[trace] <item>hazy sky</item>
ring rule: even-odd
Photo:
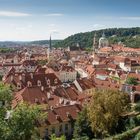
[[[140,26],[140,0],[0,0],[0,40],[32,40],[49,39],[49,35],[52,34],[52,39],[61,39],[65,38],[70,35],[80,32],[90,31],[98,29],[108,28],[115,27],[133,27]]]

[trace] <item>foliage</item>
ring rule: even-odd
[[[121,134],[117,135],[110,139],[111,140],[128,140],[134,138],[139,131],[140,127],[137,127],[131,130],[129,130]]]
[[[90,140],[88,136],[81,136],[81,137],[73,139],[71,140]]]
[[[66,137],[64,136],[62,136],[58,138],[55,136],[55,134],[51,135],[51,140],[66,140]]]
[[[1,81],[0,83],[0,101],[7,101],[5,102],[10,103],[12,99],[12,92],[10,86],[11,85],[6,84],[4,85]]]
[[[10,129],[12,129],[10,138],[13,138],[13,140],[16,138],[18,140],[30,140],[33,134],[35,134],[35,122],[38,118],[39,120],[40,113],[41,113],[39,108],[36,106],[30,106],[27,104],[20,104],[14,111],[12,114],[12,116],[9,121],[10,126],[13,127]]]
[[[1,47],[3,48],[0,48],[0,53],[7,53],[15,51],[13,50],[15,49],[5,47]]]
[[[93,135],[90,125],[90,121],[89,123],[87,112],[87,108],[85,107],[79,114],[77,119],[75,123],[74,130],[74,132],[73,137],[77,140],[77,139],[81,139],[87,137],[88,140],[88,137],[91,138],[93,138],[94,135]]]
[[[110,135],[115,133],[118,123],[120,115],[128,109],[129,98],[127,94],[118,91],[108,90],[98,90],[93,93],[93,96],[88,108],[88,116],[91,123],[91,126],[93,131],[95,135],[95,137],[102,138]]]
[[[140,103],[138,103],[134,106],[134,110],[140,112]]]
[[[12,98],[12,92],[10,86],[7,84],[4,85],[1,81],[0,84],[0,119],[3,120],[3,118],[5,115],[7,109],[9,109]]]
[[[116,28],[100,30],[92,31],[93,32],[80,33],[73,35],[67,38],[62,41],[57,42],[54,46],[55,47],[61,47],[76,46],[77,43],[79,43],[81,47],[86,48],[91,48],[93,44],[93,38],[96,31],[97,38],[97,42],[101,36],[102,36],[103,31],[111,44],[115,44],[121,41],[124,44],[129,47],[133,47],[136,48],[140,47],[140,28],[138,27],[135,28]]]
[[[2,118],[1,116],[0,121],[0,139],[7,140],[29,140],[34,139],[32,140],[39,139],[39,135],[38,130],[35,124],[37,120],[40,121],[42,121],[44,114],[42,115],[40,108],[34,105],[29,105],[25,103],[23,103],[18,106],[17,107],[16,109],[12,111],[8,119],[5,119],[5,117]]]
[[[126,81],[127,84],[132,85],[137,85],[138,83],[137,78],[133,77],[128,77]]]
[[[135,136],[135,140],[139,140],[140,138],[140,132]]]

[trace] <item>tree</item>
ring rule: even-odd
[[[117,127],[120,115],[126,111],[127,111],[129,104],[129,98],[127,94],[118,91],[108,90],[98,90],[93,93],[93,96],[90,103],[88,107],[88,113],[89,121],[91,122],[91,126],[92,130],[97,138],[102,138],[110,135],[115,133],[115,130]]]
[[[38,138],[38,133],[36,125],[35,125],[37,121],[38,121],[42,122],[47,116],[47,114],[46,113],[42,113],[41,107],[39,107],[35,105],[31,105],[24,103],[20,104],[15,108],[17,109],[11,110],[12,93],[11,88],[11,87],[2,83],[0,83],[0,139],[7,140],[31,140],[31,139],[35,140],[35,138]]]
[[[74,130],[74,134],[73,135],[74,139],[82,139],[83,136],[85,138],[86,136],[88,140],[88,136],[89,138],[93,138],[94,135],[93,135],[90,125],[90,121],[89,123],[87,112],[87,108],[85,107],[79,114],[77,119],[75,123]]]
[[[66,137],[62,135],[61,137],[57,138],[54,133],[52,136],[51,134],[51,140],[66,140]]]
[[[92,48],[93,44],[93,38],[96,31],[97,38],[95,39],[98,41],[100,37],[101,37],[103,32],[104,32],[108,39],[110,43],[111,44],[115,44],[121,41],[124,44],[128,47],[139,48],[140,46],[140,38],[139,40],[140,34],[140,29],[139,27],[137,28],[118,28],[106,29],[95,31],[83,33],[80,33],[70,36],[67,38],[61,41],[56,42],[53,46],[57,48],[58,47],[65,47],[69,46],[71,47],[75,47],[77,46],[73,44],[80,42],[80,47],[85,48]]]
[[[126,81],[127,84],[132,85],[137,85],[138,83],[137,78],[133,77],[128,77]]]
[[[12,100],[12,92],[10,86],[7,84],[4,85],[1,81],[0,84],[0,117],[2,120],[5,116],[5,115],[7,108],[11,107],[10,106],[10,104]]]
[[[9,131],[8,126],[6,122],[5,117],[7,110],[10,109],[10,105],[12,98],[12,92],[10,86],[6,84],[4,85],[1,81],[0,86],[0,139],[4,139],[5,140],[5,137],[8,131]]]
[[[29,140],[33,139],[34,136],[34,139],[38,137],[39,136],[36,125],[35,125],[37,120],[40,121],[41,121],[42,118],[43,120],[44,115],[43,117],[44,113],[42,116],[42,112],[38,106],[34,105],[29,105],[25,103],[21,104],[15,109],[11,115],[10,119],[8,121],[8,125],[10,129],[10,131],[9,136],[10,140]]]
[[[3,106],[4,104],[9,105],[10,105],[10,103],[12,99],[12,92],[10,86],[10,85],[2,83],[1,81],[0,84],[0,100],[2,104],[3,102]]]
[[[38,130],[36,126],[36,121],[43,121],[44,117],[46,117],[46,113],[44,114],[38,107],[34,105],[30,105],[23,103],[22,102],[14,111],[13,109],[8,119],[2,118],[0,120],[0,139],[7,140],[32,140],[39,140],[40,138]]]

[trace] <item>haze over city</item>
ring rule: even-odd
[[[50,34],[52,34],[53,39],[63,39],[73,34],[81,32],[85,32],[95,30],[116,27],[136,27],[140,25],[140,7],[139,9],[140,1],[138,0],[119,0],[115,1],[111,0],[0,0],[0,41],[8,41],[6,40],[14,41],[23,41],[38,40],[49,39]]]

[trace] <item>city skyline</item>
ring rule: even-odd
[[[50,34],[52,34],[53,39],[63,39],[71,35],[76,33],[102,29],[108,28],[131,27],[139,27],[140,23],[140,14],[139,16],[140,11],[139,7],[140,1],[138,0],[128,0],[130,1],[125,0],[121,1],[121,0],[116,1],[108,0],[75,0],[77,1],[71,0],[25,0],[21,1],[17,0],[0,0],[0,41],[8,41],[6,40],[14,41],[21,41],[40,40],[49,39]]]

